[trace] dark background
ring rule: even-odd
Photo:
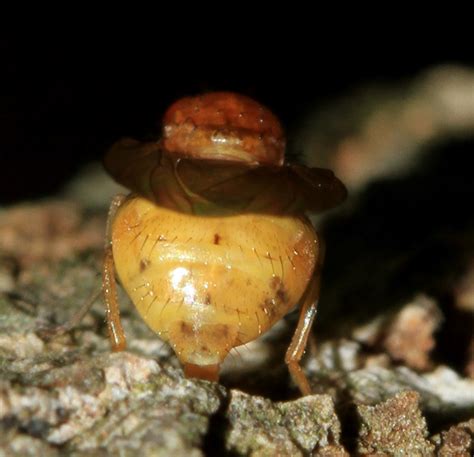
[[[251,40],[231,44],[213,39],[204,44],[198,35],[190,35],[186,40],[176,41],[173,35],[158,36],[151,33],[142,40],[131,41],[125,30],[122,38],[90,36],[85,29],[73,37],[62,34],[47,38],[40,35],[6,37],[1,39],[2,73],[5,77],[0,94],[0,204],[42,196],[55,192],[86,162],[100,159],[108,146],[123,136],[143,137],[158,132],[159,120],[166,107],[178,97],[213,90],[234,90],[253,96],[267,105],[280,116],[290,135],[307,111],[362,84],[392,82],[412,77],[425,68],[442,63],[474,64],[474,58],[463,51],[462,47],[439,46],[429,42],[418,45],[414,43],[398,48],[389,47],[377,40],[363,46],[345,40],[339,49],[330,48],[317,36],[289,41],[285,35],[279,41],[264,35]]]

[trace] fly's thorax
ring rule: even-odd
[[[286,217],[258,214],[247,214],[223,217],[199,217],[159,207],[140,197],[132,197],[121,207],[113,224],[112,242],[116,269],[122,284],[148,326],[171,344],[182,362],[203,365],[219,364],[231,349],[254,339],[266,331],[296,305],[303,295],[314,269],[319,247],[316,235],[309,221],[303,217]]]

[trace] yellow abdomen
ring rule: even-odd
[[[219,364],[233,347],[251,341],[266,331],[296,305],[304,293],[313,272],[318,253],[318,240],[311,223],[304,217],[249,214],[221,217],[204,217],[181,213],[159,207],[144,198],[132,196],[121,206],[113,223],[112,243],[115,266],[122,284],[148,326],[171,344],[181,362],[199,365]]]

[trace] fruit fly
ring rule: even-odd
[[[131,195],[114,197],[109,213],[103,275],[103,286],[109,335],[113,351],[125,350],[126,341],[120,318],[116,292],[116,275],[146,324],[174,349],[186,376],[217,381],[221,364],[231,349],[256,339],[297,306],[301,307],[299,322],[285,358],[293,379],[303,394],[310,394],[310,386],[299,364],[306,345],[318,302],[321,255],[321,242],[305,213],[322,211],[340,204],[346,197],[345,187],[330,171],[284,163],[285,137],[278,119],[266,108],[248,97],[228,92],[217,92],[177,100],[164,115],[162,137],[157,141],[144,143],[130,139],[121,140],[107,152],[104,165],[114,179],[132,191]]]

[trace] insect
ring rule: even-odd
[[[142,143],[131,139],[120,140],[105,156],[105,167],[114,178],[133,192],[129,196],[115,196],[109,212],[103,276],[103,293],[105,298],[107,322],[112,349],[118,351],[126,349],[126,340],[121,324],[116,292],[115,273],[146,324],[173,348],[184,369],[185,376],[217,381],[221,364],[231,349],[258,338],[296,306],[301,306],[300,318],[285,359],[293,379],[303,394],[310,394],[311,388],[299,364],[316,312],[319,290],[321,242],[305,213],[322,211],[340,204],[346,197],[345,186],[328,170],[287,164],[284,160],[285,137],[278,119],[266,108],[250,98],[230,92],[216,92],[177,100],[164,115],[162,137],[159,141]]]

